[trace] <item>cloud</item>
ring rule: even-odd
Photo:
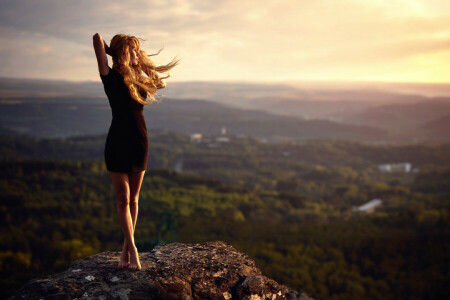
[[[447,57],[450,35],[450,5],[437,0],[349,0],[335,1],[315,0],[301,1],[281,0],[217,1],[195,0],[120,1],[110,0],[88,1],[28,0],[0,1],[0,32],[2,45],[0,49],[0,76],[10,76],[59,78],[61,75],[73,80],[98,79],[91,37],[96,32],[100,32],[108,42],[117,32],[132,34],[144,38],[143,48],[148,52],[153,52],[164,46],[165,50],[157,58],[157,63],[165,63],[178,54],[183,61],[173,72],[173,80],[246,80],[329,79],[388,78],[393,74],[407,74],[408,63],[412,74],[430,58],[427,67],[430,71],[439,64],[448,66],[448,62],[440,60]],[[442,73],[441,81],[450,80],[450,76]],[[48,62],[53,64],[50,69],[44,67]],[[30,47],[36,47],[34,51],[28,52]]]

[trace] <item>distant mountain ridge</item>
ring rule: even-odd
[[[437,118],[414,129],[413,133],[420,134],[424,138],[430,139],[430,137],[436,140],[445,141],[450,142],[450,114]]]
[[[362,126],[339,124],[324,120],[317,120],[307,121],[300,118],[274,115],[263,111],[253,110],[243,110],[201,100],[180,100],[166,99],[161,103],[156,103],[144,109],[145,118],[149,129],[164,128],[177,132],[200,133],[210,135],[221,135],[222,126],[226,128],[228,134],[244,134],[273,140],[286,139],[340,139],[374,141],[389,138],[383,130]],[[107,133],[111,120],[111,112],[105,97],[87,98],[73,98],[18,98],[12,103],[0,103],[0,126],[15,132],[41,137],[65,137],[77,135],[89,135]]]
[[[416,103],[404,104],[383,105],[366,109],[362,112],[353,114],[342,114],[340,118],[344,123],[369,126],[386,130],[395,136],[407,136],[413,139],[450,141],[450,123],[447,116],[450,115],[450,103],[444,98],[437,98],[426,101],[421,101]]]
[[[346,116],[342,118],[345,122],[353,124],[362,124],[387,129],[391,128],[393,126],[399,127],[404,130],[412,129],[420,125],[450,113],[450,102],[446,101],[442,98],[437,98],[408,104],[398,104],[382,105],[365,109],[363,112],[356,114]]]
[[[274,139],[305,139],[316,138],[387,142],[394,141],[447,141],[445,134],[439,133],[440,128],[415,131],[416,128],[450,113],[450,97],[430,98],[419,95],[398,94],[380,90],[368,90],[301,88],[288,85],[247,83],[189,82],[175,82],[162,92],[166,99],[161,106],[157,104],[145,110],[147,117],[151,118],[148,124],[150,128],[166,128],[174,131],[195,132],[210,134],[220,132],[222,126],[226,127],[229,133],[253,135],[263,138]],[[76,82],[44,80],[0,78],[0,126],[18,133],[26,133],[46,137],[60,137],[72,135],[97,134],[106,132],[109,125],[110,113],[101,82]]]

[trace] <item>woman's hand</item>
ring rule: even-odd
[[[105,53],[111,56],[112,56],[111,49],[106,43],[103,39],[103,41],[105,50]]]

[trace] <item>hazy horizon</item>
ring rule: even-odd
[[[323,90],[340,91],[344,90],[349,91],[365,91],[387,93],[403,94],[418,95],[426,97],[450,97],[450,83],[432,83],[410,82],[363,81],[328,80],[301,80],[279,81],[248,81],[226,80],[172,80],[168,85],[165,91],[170,91],[173,86],[191,84],[198,85],[212,85],[216,86],[221,85],[225,86],[234,85],[246,85],[250,86],[255,85],[275,86],[295,88],[297,90]],[[33,78],[21,77],[8,77],[0,76],[0,80],[5,80],[49,82],[66,82],[72,84],[84,84],[101,83],[100,79],[96,80],[80,80],[58,79]],[[6,96],[4,88],[0,93],[1,96]]]

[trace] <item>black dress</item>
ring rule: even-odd
[[[115,69],[109,68],[109,72],[107,76],[100,75],[112,112],[112,122],[108,133],[104,151],[106,166],[109,171],[126,173],[142,171],[146,169],[148,158],[148,142],[146,125],[143,113],[143,106],[136,101],[130,96],[128,88],[124,84],[122,75]]]

